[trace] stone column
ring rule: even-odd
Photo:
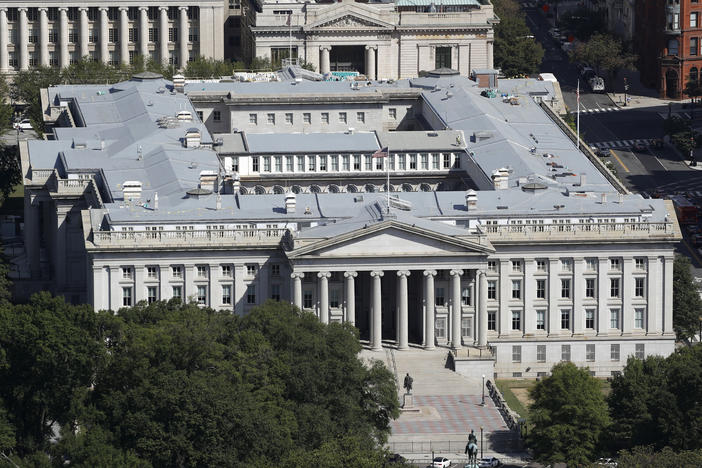
[[[159,42],[159,55],[160,55],[159,59],[163,65],[167,65],[169,60],[168,51],[169,36],[168,31],[168,7],[162,5],[159,9],[159,35],[160,33]]]
[[[478,344],[481,348],[485,348],[487,345],[488,321],[487,298],[487,275],[481,270],[478,274],[479,281],[478,294],[479,323]]]
[[[69,27],[67,11],[68,9],[64,7],[59,8],[60,24],[60,55],[59,59],[60,67],[64,68],[69,65]]]
[[[80,16],[80,54],[81,58],[89,55],[89,30],[88,7],[79,7],[78,9]]]
[[[221,288],[219,280],[220,279],[221,267],[219,263],[213,263],[208,266],[209,279],[209,283],[208,306],[213,307],[217,307],[221,306]],[[260,300],[265,301],[266,296],[262,296]],[[215,301],[215,293],[219,298]]]
[[[319,285],[320,297],[319,301],[320,305],[319,313],[321,322],[326,324],[329,323],[329,301],[328,280],[331,275],[329,272],[319,272],[317,275],[319,279]]]
[[[489,41],[485,44],[487,44],[487,68],[490,69],[494,68],[493,51],[493,41]]]
[[[109,36],[108,31],[109,27],[108,18],[108,9],[105,7],[99,7],[100,17],[100,58],[103,63],[107,64],[109,61],[109,50],[108,46],[109,42]]]
[[[425,308],[425,325],[424,348],[429,350],[435,348],[435,290],[434,279],[437,274],[437,270],[424,270],[425,282],[424,298]]]
[[[664,267],[663,276],[664,280],[663,285],[663,335],[674,335],[675,333],[673,329],[673,270],[674,258],[672,256],[664,258]]]
[[[331,46],[321,46],[320,49],[321,58],[320,56],[320,74],[330,73],[330,52]]]
[[[647,314],[645,323],[647,335],[653,335],[660,334],[662,330],[662,310],[659,305],[660,294],[660,286],[662,283],[659,276],[659,262],[658,257],[650,256],[647,259]]]
[[[300,309],[302,309],[302,278],[304,277],[304,273],[298,272],[294,272],[290,275],[293,280],[293,304]]]
[[[188,7],[181,6],[179,9],[179,58],[179,68],[184,69],[187,64],[189,57],[188,48],[189,34],[189,30]]]
[[[195,281],[196,275],[196,270],[195,265],[191,264],[189,265],[185,265],[184,270],[183,285],[184,283],[183,298],[183,302],[188,303],[192,297],[196,295]]]
[[[120,60],[122,64],[129,64],[129,26],[128,7],[120,7],[119,9],[120,15],[119,32]],[[146,60],[146,57],[143,59]]]
[[[7,7],[0,7],[0,72],[7,72],[9,69],[9,57],[8,53],[9,37],[7,17]]]
[[[523,290],[522,290],[524,302],[523,321],[523,331],[524,335],[532,335],[536,330],[536,312],[533,306],[535,297],[535,293],[536,281],[535,277],[536,267],[534,259],[524,259],[524,271]]]
[[[139,7],[139,40],[140,50],[139,54],[143,56],[145,61],[147,60],[149,56],[148,43],[149,39],[148,32],[148,7]]]
[[[632,303],[634,289],[633,266],[633,258],[629,257],[629,258],[624,257],[622,260],[622,278],[620,294],[622,298],[622,322],[621,327],[623,335],[629,335],[632,333],[634,318]]]
[[[27,7],[18,7],[19,19],[19,31],[18,42],[14,50],[19,51],[18,57],[20,70],[27,70],[29,67],[28,40],[28,30]]]
[[[508,307],[511,300],[512,289],[510,273],[511,269],[511,263],[509,260],[499,259],[499,288],[497,294],[499,305],[496,327],[500,337],[512,334],[511,323],[511,309]]]
[[[146,300],[146,288],[144,282],[145,273],[144,275],[145,268],[144,265],[134,265],[134,288],[133,305],[139,302],[139,301]]]
[[[597,336],[607,336],[610,323],[609,320],[609,309],[607,305],[607,301],[609,292],[608,275],[609,259],[605,257],[598,258],[598,270],[597,293],[598,299]]]
[[[585,322],[585,310],[583,307],[583,298],[585,294],[585,283],[584,272],[585,266],[583,258],[573,258],[573,269],[574,273],[572,281],[573,285],[571,293],[573,298],[572,320],[573,334],[576,335],[583,335]]]
[[[397,342],[398,350],[408,350],[408,289],[407,278],[410,274],[410,272],[406,270],[402,270],[397,272],[398,280],[399,316],[398,325],[398,338]]]
[[[367,45],[365,48],[365,59],[366,75],[369,80],[376,80],[376,54],[377,46],[373,46]]]
[[[559,335],[561,329],[560,314],[558,304],[561,292],[561,285],[559,275],[559,259],[549,259],[548,274],[548,309],[548,320],[547,328],[549,336]]]
[[[159,264],[158,267],[159,289],[159,300],[169,300],[172,296],[172,291],[168,289],[169,284],[170,264]]]
[[[103,295],[105,279],[104,278],[104,268],[101,266],[97,266],[93,264],[92,267],[92,305],[95,311],[109,309],[109,304],[105,304]]]
[[[371,328],[371,350],[378,351],[382,349],[382,302],[381,279],[384,274],[384,271],[371,271],[370,274],[372,283],[371,288],[372,304],[371,315],[372,313]]]
[[[40,31],[39,36],[39,62],[43,67],[49,66],[49,57],[48,44],[49,40],[48,33],[49,35],[48,20],[48,8],[44,7],[38,8],[39,14]]]
[[[116,266],[109,266],[109,284],[108,288],[109,294],[109,309],[116,312],[122,307],[122,291],[119,282],[120,268]]]
[[[462,347],[461,324],[462,313],[461,294],[461,277],[463,274],[463,270],[450,270],[451,279],[452,299],[452,326],[451,335],[452,337],[451,342],[453,350]]]
[[[353,271],[348,271],[343,274],[346,279],[346,321],[350,323],[355,326],[355,277],[357,277],[357,272]]]

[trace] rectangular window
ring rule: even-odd
[[[340,123],[346,124],[347,122],[347,113],[345,112],[339,112],[338,117]]]
[[[569,345],[561,345],[561,361],[563,361],[567,362],[571,360],[571,346]]]
[[[336,172],[340,171],[339,170],[339,160],[338,155],[333,155],[330,157],[331,161],[331,171]]]
[[[199,265],[197,267],[197,276],[202,278],[206,278],[207,276],[207,266]]]
[[[596,280],[593,278],[587,278],[586,280],[585,295],[588,298],[595,298],[595,294]]]
[[[137,42],[138,40],[138,29],[136,28],[131,28],[128,30],[129,38],[129,42]]]
[[[404,154],[399,154],[398,157],[398,166],[399,170],[405,170],[406,168],[406,155]]]
[[[250,283],[247,287],[246,295],[247,299],[247,304],[256,304],[256,289],[255,285],[251,284]]]
[[[154,266],[150,266],[148,267],[147,268],[147,277],[153,279],[158,277],[158,268]]]
[[[586,361],[590,362],[594,362],[596,358],[595,345],[596,344],[586,344]]]
[[[444,68],[451,68],[452,66],[451,58],[452,52],[452,47],[435,47],[435,69]]]
[[[127,306],[128,307],[132,305],[132,288],[130,287],[124,287],[122,288],[123,296],[123,306]]]
[[[329,113],[327,112],[322,112],[321,115],[321,122],[324,124],[329,124]]]
[[[644,327],[644,323],[645,309],[641,308],[635,308],[634,311],[634,327],[638,329],[643,329]]]
[[[595,327],[595,309],[586,309],[585,312],[585,328],[588,329],[594,329]]]
[[[497,272],[497,262],[495,261],[489,260],[487,263],[487,268],[488,272]]]
[[[536,311],[536,329],[539,330],[545,330],[546,315],[546,311],[542,309]]]
[[[304,172],[304,163],[305,157],[303,156],[297,156],[297,171],[300,172]]]
[[[470,287],[463,287],[461,293],[461,299],[462,305],[468,306],[472,305],[471,304]]]
[[[439,169],[439,165],[440,163],[439,158],[439,154],[437,153],[433,153],[432,156],[432,169],[437,170]]]
[[[537,345],[537,347],[536,358],[537,362],[543,363],[546,362],[546,345]]]
[[[390,108],[388,109],[389,117],[392,120],[396,120],[397,117],[397,113],[396,108]]]
[[[273,125],[275,124],[275,114],[273,113],[267,113],[267,123]]]
[[[561,279],[561,298],[570,298],[571,296],[570,287],[571,283],[570,279]]]
[[[611,344],[610,347],[610,357],[611,361],[619,361],[620,359],[620,345],[618,344]]]
[[[611,309],[610,310],[610,328],[613,329],[618,329],[619,327],[619,321],[620,309],[618,308],[613,308]]]
[[[342,158],[342,171],[349,171],[350,169],[350,156],[348,155],[343,155]]]
[[[169,28],[169,42],[177,42],[178,40],[178,29],[176,28]]]
[[[178,266],[172,266],[171,269],[173,278],[182,278],[182,267]]]
[[[327,157],[326,155],[322,155],[320,156],[319,157],[319,163],[320,161],[319,167],[320,171],[327,171]]]
[[[516,362],[517,363],[521,362],[521,346],[519,345],[513,345],[512,348],[512,362]]]
[[[232,298],[231,297],[231,285],[222,285],[222,304],[229,305],[231,305]]]
[[[309,290],[305,290],[303,296],[303,308],[310,309],[312,308],[313,304],[313,299],[312,292]]]
[[[197,303],[200,305],[206,305],[207,303],[207,286],[203,285],[198,285],[197,288]]]
[[[546,297],[546,280],[544,279],[537,279],[536,282],[536,298],[539,299],[545,299]]]
[[[562,309],[561,312],[561,329],[570,329],[570,322],[571,310],[569,309]]]
[[[293,124],[293,113],[285,113],[285,120],[286,124],[291,125]]]
[[[250,265],[252,264],[246,265],[246,267],[247,276],[250,277],[251,277],[255,276],[257,268],[256,269],[256,265]]]
[[[359,155],[353,155],[353,169],[356,170],[361,170],[361,156]]]
[[[621,263],[619,258],[614,258],[610,259],[610,269],[616,271],[620,271],[621,267]]]
[[[638,359],[644,359],[645,357],[645,344],[639,343],[641,344],[635,344],[635,358]]]
[[[473,319],[471,318],[462,318],[461,323],[461,329],[462,335],[463,337],[472,338],[473,336],[473,332],[472,327]]]
[[[415,154],[411,154],[409,157],[409,169],[412,170],[416,170],[417,168],[417,155]]]
[[[130,267],[122,267],[122,278],[125,279],[132,279],[133,277],[133,269]]]
[[[437,287],[435,290],[435,305],[438,306],[444,306],[445,302],[445,291],[443,287]]]
[[[265,156],[262,158],[263,162],[263,172],[271,172],[271,160],[269,156]]]
[[[293,156],[291,155],[289,155],[285,157],[286,163],[286,171],[289,172],[293,172],[294,166]]]
[[[645,293],[645,278],[635,278],[635,289],[634,293],[635,297],[643,297]]]
[[[636,258],[635,261],[635,266],[636,270],[643,271],[647,270],[646,269],[646,259],[644,258]]]
[[[253,125],[257,125],[257,114],[255,113],[250,113],[249,116],[249,123]]]
[[[521,299],[521,280],[512,280],[512,299]]]
[[[512,330],[521,330],[521,311],[512,311]]]
[[[357,117],[356,115],[357,122],[361,123],[365,123],[365,113],[363,112],[357,112]]]
[[[522,261],[520,260],[512,260],[511,263],[513,272],[522,272]]]
[[[424,170],[428,170],[428,154],[426,153],[421,153],[420,155],[420,159],[421,169]]]
[[[316,156],[314,155],[309,155],[307,159],[308,159],[308,171],[313,172],[316,170]]]
[[[547,261],[545,260],[537,260],[536,263],[537,267],[537,271],[542,272],[546,272],[547,270]]]
[[[280,265],[278,264],[272,264],[271,267],[271,276],[274,277],[280,277]]]
[[[496,312],[494,311],[488,311],[488,330],[493,331],[497,330],[496,329]]]
[[[446,319],[444,318],[437,318],[436,321],[436,325],[435,332],[436,338],[445,339],[446,335]]]
[[[610,297],[615,298],[619,297],[620,293],[620,289],[619,287],[620,283],[620,279],[618,278],[610,278]]]
[[[589,271],[597,271],[598,261],[596,258],[587,258],[586,261],[586,270]]]
[[[497,281],[495,280],[488,280],[488,289],[487,293],[488,299],[490,299],[495,300],[497,295]]]
[[[690,38],[690,56],[694,56],[698,55],[698,38]]]
[[[562,271],[567,272],[571,272],[572,270],[572,260],[570,259],[561,259],[561,267]]]
[[[221,268],[221,272],[222,276],[227,277],[231,277],[232,275],[232,269],[231,265],[222,265]]]
[[[151,286],[147,287],[147,301],[149,304],[154,302],[158,300],[158,288],[154,286]]]
[[[221,121],[221,111],[216,110],[214,111],[213,112],[213,120],[216,121]]]
[[[181,299],[182,297],[182,287],[180,286],[172,286],[172,297],[174,298]]]
[[[698,26],[698,14],[697,12],[693,12],[691,13],[690,14],[690,28],[697,28]]]
[[[159,29],[157,28],[149,28],[148,33],[149,38],[149,42],[159,42]]]
[[[255,172],[259,172],[260,170],[260,158],[257,156],[255,156],[251,158],[252,164],[252,171]]]
[[[275,300],[276,301],[280,301],[281,296],[280,295],[280,285],[278,284],[271,284],[271,299]],[[332,301],[331,303],[332,307],[337,307],[339,306],[333,306],[334,302]],[[332,291],[332,297],[333,299],[333,295],[334,291]]]
[[[306,112],[304,113],[303,114],[303,123],[307,124],[311,124],[311,113]]]

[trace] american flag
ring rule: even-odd
[[[388,148],[387,146],[385,147],[380,149],[373,153],[372,156],[374,158],[383,158],[388,156]]]
[[[577,82],[576,96],[577,110],[578,112],[580,109],[580,98],[579,83],[579,79]]]
[[[291,22],[292,12],[289,12],[287,18],[286,25],[289,26],[291,25]]]

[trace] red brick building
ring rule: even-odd
[[[648,86],[658,88],[661,98],[680,99],[687,97],[682,93],[688,80],[700,80],[702,67],[702,0],[637,0],[635,14],[635,51],[639,57],[639,67],[642,83]]]

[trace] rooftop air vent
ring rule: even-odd
[[[522,186],[522,190],[525,191],[531,191],[533,192],[541,190],[545,190],[547,187],[546,185],[541,183],[535,182],[530,182],[532,183],[527,183],[523,185]]]
[[[190,190],[189,190],[185,193],[187,194],[188,198],[192,198],[197,199],[205,197],[213,193],[212,192],[212,191],[207,189],[199,188],[195,188]]]

